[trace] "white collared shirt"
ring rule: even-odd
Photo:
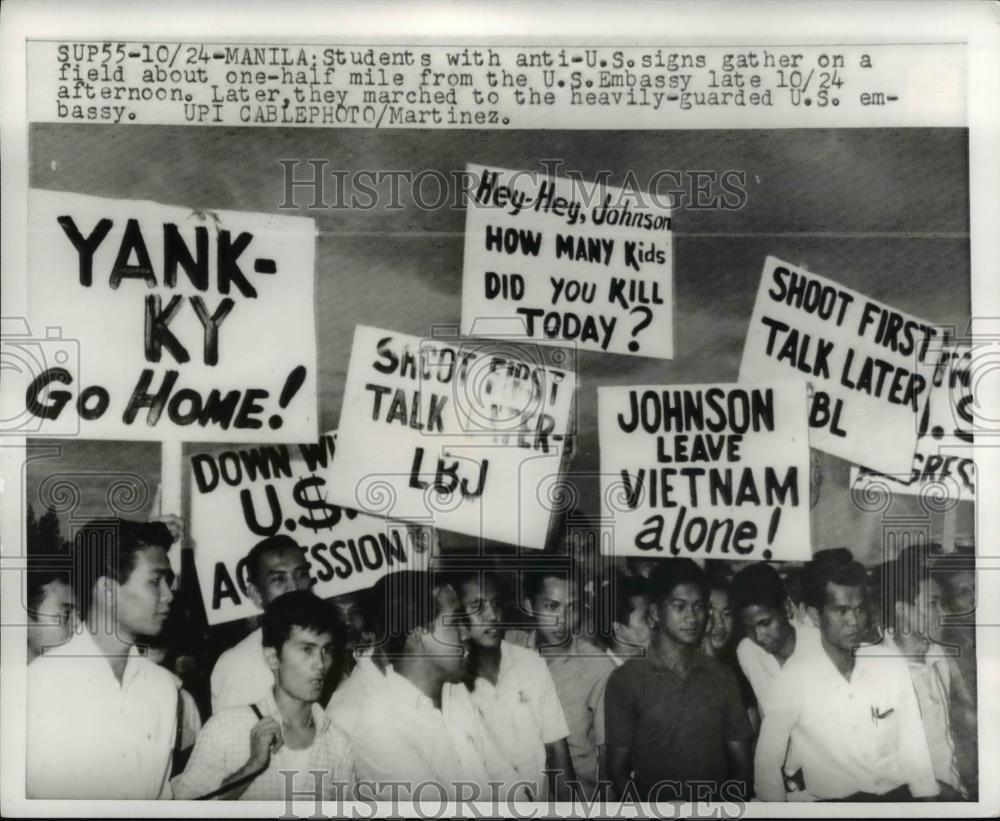
[[[267,768],[252,780],[239,800],[285,800],[292,796],[287,776],[282,772],[291,771],[292,790],[298,798],[315,795],[321,800],[332,800],[338,797],[348,798],[354,783],[354,766],[348,739],[334,727],[322,707],[314,703],[311,710],[316,731],[312,743],[304,749],[292,749],[286,743],[271,755]],[[174,779],[173,789],[177,799],[194,799],[212,792],[220,787],[227,778],[247,764],[251,754],[251,729],[260,721],[250,705],[227,708],[214,715],[203,728],[183,774]],[[280,725],[283,720],[274,698],[272,690],[256,704],[263,716],[275,718]]]
[[[931,643],[923,657],[905,656],[890,636],[886,636],[880,644],[858,649],[859,655],[879,656],[888,654],[902,656],[906,660],[917,699],[936,779],[960,792],[964,792],[957,764],[949,714],[951,686],[951,662],[942,645]]]
[[[821,646],[820,652],[794,656],[785,664],[775,682],[774,692],[758,738],[755,765],[757,797],[765,801],[782,801],[786,799],[782,768],[790,740],[802,769],[807,795],[820,799],[838,799],[860,792],[881,795],[906,784],[914,797],[936,796],[938,789],[917,702],[906,664],[900,658],[857,655],[850,681],[843,677]]]
[[[545,745],[569,737],[569,729],[547,662],[534,650],[512,644],[505,640],[501,641],[501,658],[496,686],[481,677],[477,678],[471,699],[490,735],[520,779],[536,783],[535,800],[545,800],[547,793],[547,780],[543,773],[546,763]]]
[[[26,793],[29,798],[114,799],[155,799],[168,794],[171,759],[175,738],[178,691],[172,674],[140,655],[133,645],[120,683],[106,658],[84,626],[82,633],[34,660],[27,669],[27,728]]]
[[[213,715],[230,706],[245,706],[256,703],[266,698],[274,685],[274,675],[263,657],[262,631],[259,627],[234,646],[220,655],[211,673],[211,697]]]
[[[773,695],[774,683],[782,667],[777,658],[748,637],[744,637],[737,646],[736,651],[737,659],[744,674],[750,683],[758,704],[758,710],[762,718],[766,714],[768,703]],[[796,632],[796,646],[789,660],[797,655],[821,649],[819,630],[815,626],[795,621],[794,625]]]
[[[477,783],[484,798],[489,798],[488,783],[491,777],[476,739],[478,729],[470,714],[462,726],[460,701],[449,703],[458,688],[444,687],[442,694],[442,709],[438,709],[428,697],[406,678],[397,674],[391,665],[387,665],[380,685],[374,686],[358,704],[360,715],[355,723],[351,739],[358,779],[366,791],[385,799],[393,797],[393,788],[384,785],[388,782],[404,782],[397,795],[404,800],[420,798],[438,800],[442,794],[436,786],[421,790],[419,784],[432,782],[444,788],[449,798],[458,798],[459,782]]]

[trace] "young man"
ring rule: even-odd
[[[278,597],[288,592],[310,590],[313,583],[304,551],[293,539],[284,535],[277,535],[263,540],[252,548],[246,558],[248,593],[254,604],[262,610]],[[273,686],[273,673],[265,661],[262,643],[262,630],[257,628],[233,647],[221,654],[211,674],[211,697],[213,714],[229,706],[246,706],[264,698]]]
[[[553,679],[545,662],[534,649],[515,645],[506,641],[496,576],[488,571],[475,569],[448,575],[449,581],[458,594],[468,627],[469,657],[465,679],[471,705],[477,712],[492,745],[500,754],[517,780],[530,785],[524,797],[533,800],[543,800],[550,794],[566,800],[570,797],[568,781],[573,775],[567,738],[569,732]]]
[[[151,524],[112,519],[91,521],[82,527],[75,538],[73,578],[79,612],[86,628],[61,647],[51,649],[28,666],[26,794],[33,798],[110,799],[154,799],[169,793],[168,780],[175,737],[178,691],[170,674],[140,655],[135,645],[137,636],[158,634],[162,628],[172,601],[170,564],[166,555],[173,538],[164,523]]]
[[[885,631],[882,641],[874,646],[859,648],[858,656],[900,655],[905,659],[920,709],[920,713],[935,775],[941,790],[941,800],[962,800],[966,795],[959,771],[949,711],[953,686],[963,686],[954,669],[954,662],[931,636],[939,629],[942,612],[942,588],[931,575],[926,556],[915,550],[907,549],[885,567],[882,588],[884,595],[882,619]]]
[[[48,649],[61,646],[68,640],[73,631],[74,598],[67,571],[47,567],[34,557],[29,556],[27,580],[27,658],[28,664]]]
[[[854,655],[867,626],[866,570],[854,560],[813,560],[804,572],[803,593],[811,619],[821,632],[821,652],[797,654],[781,669],[765,714],[756,752],[757,797],[768,802],[787,800],[783,769],[790,742],[803,773],[806,797],[822,800],[899,801],[938,795],[938,790],[916,698],[906,665],[899,657]]]
[[[335,715],[353,713],[343,725],[349,727],[358,779],[380,799],[440,798],[442,788],[449,799],[469,796],[461,782],[474,784],[481,800],[490,800],[490,781],[509,783],[515,775],[490,753],[482,724],[461,687],[448,687],[463,680],[468,632],[460,602],[454,588],[435,574],[422,571],[397,571],[380,578],[373,591],[374,621],[377,649],[375,659],[362,659],[345,684],[352,696],[330,706]],[[426,791],[420,785],[434,781],[434,788]]]
[[[655,627],[644,657],[631,659],[611,674],[605,696],[608,772],[619,797],[627,795],[650,801],[689,800],[746,797],[751,779],[750,727],[736,678],[724,665],[700,652],[706,620],[707,585],[703,571],[689,559],[672,559],[662,562],[650,577],[653,603],[650,612]]]
[[[184,773],[173,782],[176,798],[194,799],[232,785],[218,796],[225,799],[262,800],[283,800],[312,793],[322,800],[350,797],[354,781],[354,770],[349,741],[334,727],[318,703],[328,672],[345,639],[331,607],[308,591],[292,591],[271,601],[261,620],[263,656],[272,675],[271,692],[254,704],[227,708],[214,715],[203,728]]]
[[[749,565],[736,574],[731,585],[734,612],[746,635],[735,648],[738,662],[753,690],[761,717],[765,716],[770,701],[773,697],[774,683],[781,669],[795,652],[805,652],[818,646],[818,635],[814,627],[809,631],[795,625],[791,617],[792,607],[783,584],[777,572],[770,564],[762,563]]]
[[[567,743],[580,796],[587,801],[591,801],[599,783],[606,780],[604,707],[605,689],[608,678],[616,666],[601,650],[578,636],[583,583],[578,564],[563,570],[540,570],[526,573],[523,580],[523,609],[534,619],[533,644],[547,664],[569,732]]]
[[[613,605],[614,614],[608,644],[608,655],[617,667],[622,666],[628,658],[642,655],[650,639],[651,633],[649,610],[651,605],[649,586],[646,577],[621,574],[616,581]]]

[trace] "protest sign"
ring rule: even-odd
[[[812,446],[859,465],[885,473],[909,473],[912,464],[919,424],[929,390],[928,379],[919,368],[936,330],[927,323],[834,282],[772,257],[767,258],[749,327],[740,370],[740,381],[799,380],[809,383],[811,390],[808,416]]]
[[[811,554],[809,524],[809,455],[805,386],[794,383],[599,387],[598,402],[602,487],[606,519],[604,541],[615,555],[635,556],[712,558],[734,560],[808,560]]]
[[[339,444],[333,465],[331,498],[334,503],[397,519],[429,524],[463,534],[534,548],[544,547],[552,509],[540,495],[539,487],[560,469],[575,385],[574,372],[545,365],[552,359],[561,360],[563,352],[554,351],[533,361],[529,350],[479,341],[425,339],[359,325],[355,331],[339,425]]]
[[[462,332],[470,336],[521,336],[540,343],[574,346],[579,349],[669,359],[673,352],[672,259],[672,226],[669,208],[653,196],[611,186],[470,164],[466,168],[470,186],[466,222],[463,277]]]
[[[28,301],[31,328],[50,332],[34,343],[35,357],[10,387],[24,400],[25,429],[32,434],[154,440],[175,437],[188,441],[312,441],[317,437],[316,348],[313,307],[315,228],[312,219],[230,211],[199,211],[145,201],[121,200],[34,189],[29,196]]]
[[[923,416],[911,471],[904,475],[889,476],[854,466],[851,472],[851,492],[863,492],[872,487],[906,495],[931,494],[937,498],[961,501],[974,501],[976,486],[975,466],[972,457],[974,422],[971,409],[973,402],[971,365],[972,349],[967,345],[947,345],[929,357],[931,387]]]
[[[285,534],[296,540],[306,553],[316,594],[324,598],[369,587],[389,571],[424,568],[429,551],[428,533],[392,523],[331,503],[328,472],[337,446],[333,435],[326,434],[317,442],[295,446],[269,445],[193,455],[190,460],[192,482],[191,527],[197,573],[210,625],[255,615],[258,611],[247,595],[245,556],[253,545],[270,535]]]

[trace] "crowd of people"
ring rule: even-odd
[[[185,628],[168,554],[177,533],[161,522],[94,521],[77,532],[70,571],[32,562],[28,582],[27,796],[39,798],[320,799],[575,801],[792,801],[963,800],[977,797],[974,572],[927,547],[910,547],[876,567],[864,568],[846,548],[819,552],[806,564],[605,557],[570,549],[525,556],[436,556],[429,570],[389,572],[371,588],[324,600],[314,596],[307,555],[291,537],[274,535],[248,552],[246,592],[261,613],[223,653],[187,651],[207,635],[203,627]]]

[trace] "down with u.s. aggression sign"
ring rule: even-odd
[[[23,404],[13,410],[29,434],[141,440],[293,442],[317,438],[315,321],[313,307],[315,225],[312,219],[233,211],[202,211],[145,201],[113,199],[34,189],[29,195],[28,314],[35,340],[24,368],[10,374],[4,390]]]
[[[315,443],[296,445],[266,445],[197,452],[190,458],[192,538],[196,545],[195,563],[209,624],[215,624],[255,615],[258,611],[248,597],[245,557],[254,544],[277,533],[292,537],[304,550],[316,594],[325,598],[370,587],[383,575],[397,570],[424,569],[430,554],[429,534],[417,528],[392,523],[331,502],[329,470],[336,448],[335,434],[326,434]]]
[[[808,560],[811,554],[809,524],[809,455],[805,386],[799,383],[602,387],[598,389],[599,437],[606,553],[628,556],[715,558],[734,560]]]
[[[565,360],[565,351],[476,340],[421,338],[365,326],[356,327],[338,430],[338,447],[332,470],[331,498],[335,503],[386,517],[430,525],[466,535],[534,548],[544,548],[554,504],[549,502],[552,480],[560,474],[575,386],[573,368],[552,365]]]

